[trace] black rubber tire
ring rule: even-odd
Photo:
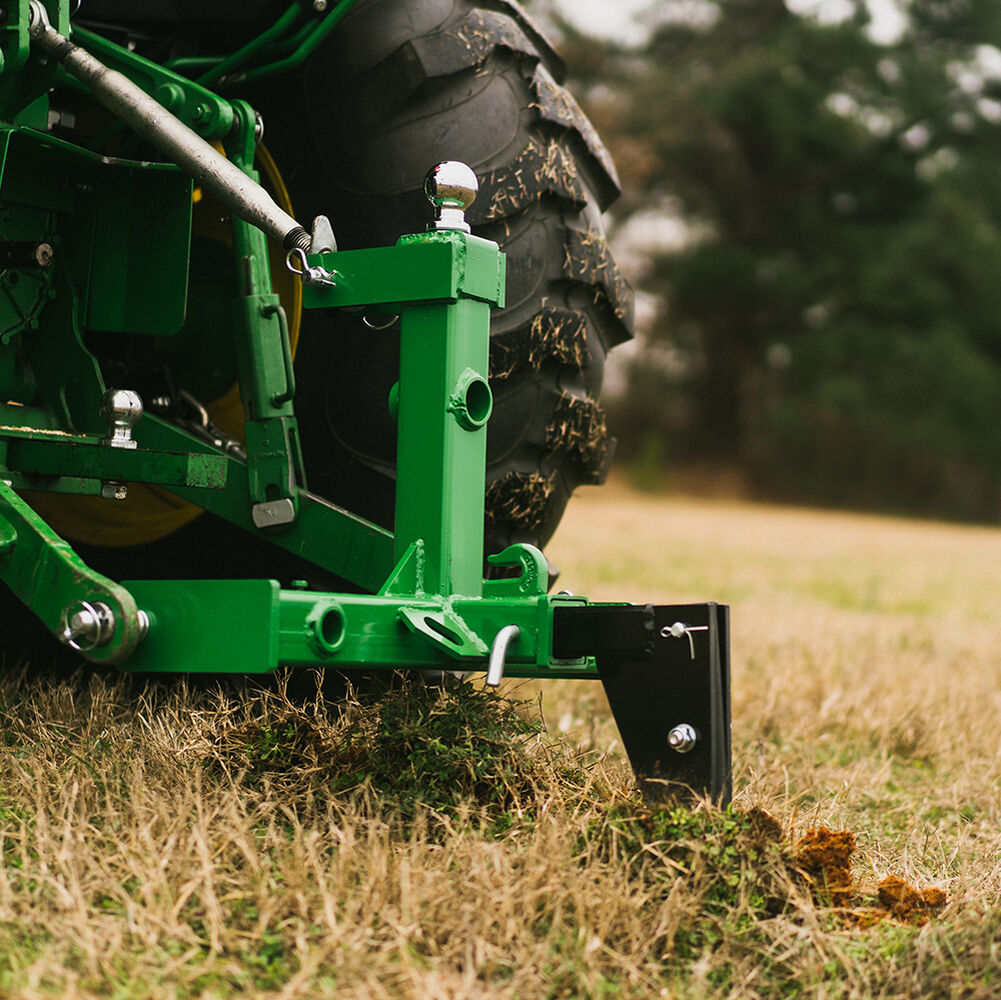
[[[490,372],[495,408],[488,428],[487,551],[497,551],[515,540],[544,545],[554,531],[575,486],[603,481],[613,448],[598,399],[606,351],[631,336],[632,294],[610,257],[599,213],[618,195],[618,181],[609,155],[572,97],[557,82],[563,65],[518,3],[491,0],[362,0],[297,76],[247,95],[265,114],[267,142],[284,173],[300,220],[321,213],[331,216],[341,249],[392,244],[400,234],[425,229],[430,211],[422,192],[425,172],[438,161],[457,158],[471,165],[480,179],[480,194],[468,214],[475,233],[498,242],[508,256],[507,306],[493,315]],[[389,527],[392,523],[396,428],[385,405],[398,370],[398,332],[374,332],[354,317],[307,312],[299,347],[297,405],[311,490]]]

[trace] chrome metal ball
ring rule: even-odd
[[[108,421],[108,436],[102,440],[102,444],[116,448],[134,449],[138,446],[131,436],[132,429],[143,414],[143,405],[139,394],[131,390],[123,389],[113,389],[106,392],[102,400],[101,415]]]
[[[459,161],[445,161],[436,165],[427,175],[425,181],[425,192],[429,202],[436,208],[436,218],[432,228],[457,230],[469,233],[470,228],[464,217],[464,213],[475,200],[478,190],[478,182],[475,174],[469,166]]]

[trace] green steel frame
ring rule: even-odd
[[[547,566],[540,552],[520,545],[490,558],[520,575],[485,583],[482,572],[486,429],[492,406],[488,377],[489,309],[504,303],[504,261],[495,244],[455,230],[403,236],[395,247],[309,256],[308,264],[331,275],[329,282],[304,287],[305,307],[362,309],[401,314],[401,376],[392,403],[399,423],[396,522],[392,535],[308,493],[294,410],[294,379],[287,323],[271,282],[265,237],[254,225],[232,218],[233,250],[239,285],[230,303],[237,331],[235,365],[245,411],[246,463],[225,454],[165,421],[147,415],[135,429],[136,450],[102,447],[104,428],[98,413],[104,382],[77,329],[90,315],[79,307],[71,318],[49,305],[37,323],[52,349],[34,356],[37,383],[51,383],[50,399],[58,400],[70,378],[61,357],[91,373],[81,391],[89,398],[76,417],[60,406],[26,407],[0,433],[4,481],[0,512],[7,541],[0,562],[0,576],[58,633],[74,600],[114,602],[125,624],[87,655],[137,671],[269,671],[281,663],[376,667],[483,668],[493,636],[506,624],[520,626],[507,654],[508,673],[595,675],[594,659],[554,662],[551,652],[552,607],[584,599],[547,597]],[[272,581],[136,581],[122,586],[86,569],[65,542],[58,543],[58,571],[46,569],[41,587],[38,556],[56,537],[13,489],[99,494],[107,482],[156,483],[370,591],[369,596],[282,590]],[[90,33],[77,32],[76,41],[129,77],[208,139],[223,140],[228,157],[254,180],[255,114],[245,103],[224,101],[201,86]],[[48,142],[33,148],[34,130],[13,124],[7,129],[28,151],[20,160],[32,169],[53,155]],[[59,146],[59,154],[85,170],[91,154]],[[102,300],[129,300],[127,282],[103,290]],[[7,183],[13,203],[27,200],[15,178]],[[149,618],[148,634],[139,642],[138,608]],[[275,625],[247,631],[238,625],[251,620]],[[60,205],[52,205],[47,225],[60,221]],[[172,228],[187,241],[187,218]],[[72,304],[70,291],[54,297]],[[99,297],[88,285],[84,297]]]
[[[519,677],[596,677],[616,674],[624,656],[644,665],[656,640],[696,656],[695,638],[654,629],[653,610],[600,605],[616,619],[588,645],[574,646],[575,613],[590,606],[586,598],[547,595],[548,565],[537,548],[517,544],[489,558],[509,574],[484,581],[482,569],[486,436],[492,403],[488,379],[489,310],[504,303],[505,261],[495,244],[454,229],[403,236],[393,247],[302,256],[304,306],[400,315],[400,379],[388,403],[398,420],[396,519],[392,534],[309,493],[294,409],[295,387],[287,320],[272,286],[264,232],[233,216],[235,367],[245,411],[245,462],[162,418],[146,415],[134,429],[132,447],[111,447],[101,401],[108,387],[81,331],[171,337],[183,318],[190,225],[190,183],[172,166],[114,161],[54,139],[39,128],[52,81],[82,87],[29,52],[27,0],[19,0],[2,29],[7,54],[0,80],[0,243],[66,240],[53,271],[12,267],[0,273],[7,299],[0,298],[0,579],[56,634],[71,637],[74,609],[106,607],[110,617],[87,657],[135,671],[269,672],[282,665],[484,671],[492,645],[505,634],[504,672]],[[350,582],[364,593],[332,593],[281,587],[274,580],[110,580],[91,570],[19,494],[27,490],[110,496],[129,481],[156,484]],[[147,91],[207,140],[223,142],[228,158],[253,180],[256,115],[246,103],[224,100],[197,83],[82,30],[74,40]],[[274,27],[278,64],[301,58],[351,5],[345,0],[311,34],[292,11]],[[153,174],[162,205],[148,232],[115,206],[123,186],[154,202],[144,185]],[[204,75],[205,82],[255,60],[257,74],[269,72],[266,44],[252,44]],[[705,662],[725,671],[725,627],[708,617]],[[78,194],[35,182],[57,163]],[[68,0],[47,0],[50,21],[68,33]],[[716,797],[724,794],[725,775],[708,780]]]

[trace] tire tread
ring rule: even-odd
[[[416,221],[424,203],[420,190],[424,170],[437,159],[465,159],[479,173],[480,193],[467,216],[476,233],[508,247],[511,278],[509,305],[492,316],[490,378],[495,397],[495,416],[488,431],[487,545],[493,552],[517,540],[543,545],[554,530],[575,486],[603,480],[614,447],[597,397],[606,351],[631,336],[632,294],[610,255],[599,214],[619,193],[618,177],[608,153],[574,98],[558,84],[563,65],[519,3],[495,0],[369,0],[360,5],[370,52],[351,44],[351,77],[339,83],[356,94],[354,117],[346,116],[323,146],[324,121],[314,121],[313,129],[330,164],[327,169],[344,194],[345,246],[371,244],[371,235],[360,231],[366,220],[379,226],[378,212],[396,214],[403,232]],[[388,51],[375,30],[382,10],[398,37],[403,16],[430,27]],[[367,454],[328,420],[339,446],[377,475],[385,475],[387,449]],[[373,136],[370,151],[350,149],[349,171],[332,162],[364,121]],[[379,173],[385,197],[370,182]],[[511,125],[514,101],[519,101],[516,125]],[[473,131],[462,134],[463,120]]]

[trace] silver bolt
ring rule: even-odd
[[[33,254],[34,260],[40,268],[46,268],[50,266],[54,258],[54,251],[50,244],[42,242],[38,244],[34,249]]]
[[[328,7],[328,0],[313,0],[313,8],[316,12],[321,13],[326,11]]]
[[[668,735],[668,744],[676,753],[685,754],[694,749],[698,741],[697,731],[690,725],[685,722],[672,728]]]
[[[455,230],[467,233],[471,232],[470,226],[465,220],[465,212],[474,201],[478,191],[478,182],[475,174],[469,166],[458,161],[445,161],[436,165],[427,175],[425,181],[425,194],[436,210],[436,218],[430,229]]]
[[[284,498],[276,501],[265,501],[254,504],[251,511],[253,524],[260,529],[293,523],[296,516],[295,506],[290,498]]]
[[[108,499],[122,501],[127,499],[128,491],[128,487],[126,483],[118,481],[102,481],[100,494],[103,499]]]
[[[86,653],[109,642],[113,636],[116,623],[114,613],[109,606],[101,602],[76,601],[66,606],[61,615],[61,628],[59,636],[62,642],[77,651]]]

